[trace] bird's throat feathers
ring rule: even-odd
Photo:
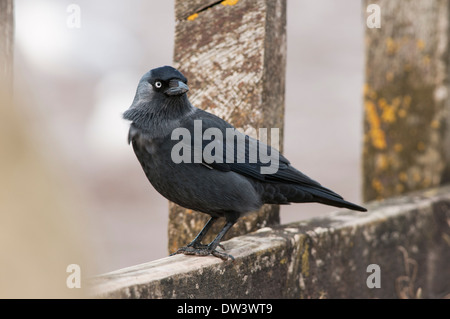
[[[143,130],[154,135],[163,136],[171,133],[174,128],[178,127],[180,119],[189,114],[194,112],[196,108],[192,106],[185,94],[175,98],[170,98],[159,101],[152,100],[147,102],[140,100],[135,100],[130,108],[123,113],[123,118],[131,121],[136,128]]]

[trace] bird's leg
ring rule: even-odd
[[[216,237],[208,246],[207,250],[214,256],[220,258],[224,260],[231,259],[234,261],[234,257],[232,255],[216,251],[217,246],[223,247],[220,244],[220,242],[224,236],[235,223],[237,221],[227,221],[223,228]]]
[[[199,250],[205,249],[209,246],[201,243],[201,242],[209,230],[218,218],[219,217],[211,217],[207,222],[202,229],[197,235],[193,241],[186,246],[184,247],[179,248],[175,253],[170,254],[170,256],[175,255],[180,253],[187,254],[196,254],[196,251]]]
[[[203,246],[207,246],[202,244],[201,243],[201,242],[211,227],[218,218],[219,217],[211,217],[207,222],[202,229],[197,235],[193,241],[187,245],[187,247],[200,248]]]
[[[213,223],[217,218],[212,217],[208,222],[194,240],[189,244],[185,247],[179,248],[176,252],[170,255],[181,254],[203,256],[212,255],[220,258],[224,260],[230,259],[234,260],[233,256],[225,253],[219,252],[216,249],[218,246],[223,248],[220,244],[220,242],[223,237],[233,225],[234,225],[235,221],[227,221],[223,228],[216,237],[210,244],[206,245],[201,244],[200,242]]]

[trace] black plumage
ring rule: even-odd
[[[232,257],[216,250],[223,236],[241,216],[258,209],[264,204],[283,204],[307,202],[314,202],[361,211],[366,209],[344,200],[341,196],[322,186],[293,167],[287,159],[276,150],[234,129],[232,125],[212,114],[196,108],[190,103],[186,94],[188,90],[187,79],[177,70],[169,66],[164,66],[147,72],[140,80],[133,103],[124,114],[124,118],[131,121],[128,139],[147,177],[156,190],[165,197],[181,206],[208,214],[212,217],[204,228],[190,244],[179,249],[177,253],[201,255],[212,255],[225,259]],[[227,130],[233,133],[234,138],[221,140],[216,136],[210,140],[201,140],[201,144],[195,143],[193,138],[184,145],[183,152],[190,151],[189,161],[179,162],[173,160],[173,149],[181,142],[172,136],[175,129],[183,129],[194,137],[197,123],[201,123],[202,135],[208,129],[213,128],[225,137]],[[210,227],[220,216],[226,218],[226,225],[210,245],[204,245],[200,242]],[[212,159],[207,157],[195,158],[196,154],[204,155],[203,151],[212,141],[217,142]],[[258,154],[261,147],[266,147],[270,150],[269,161],[264,162],[252,155]],[[261,170],[276,161],[278,170],[269,174],[263,174]]]

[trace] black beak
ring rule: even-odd
[[[169,87],[164,93],[171,96],[181,95],[189,91],[189,87],[183,82],[177,79],[173,79],[169,81]]]

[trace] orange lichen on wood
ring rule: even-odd
[[[396,143],[394,146],[394,150],[397,152],[401,152],[403,149],[403,145],[400,143]]]
[[[389,166],[389,161],[386,155],[385,154],[381,154],[377,156],[377,158],[376,165],[378,170],[382,171],[386,170]]]
[[[399,46],[398,45],[394,40],[393,38],[389,37],[386,40],[385,45],[386,43],[386,50],[388,54],[395,54],[398,50]]]
[[[382,114],[381,117],[384,122],[391,123],[395,122],[396,118],[395,114],[394,109],[392,106],[386,105],[388,106],[384,109]]]
[[[370,128],[368,132],[371,138],[373,146],[378,149],[385,149],[386,145],[385,134],[381,128],[380,119],[377,113],[375,104],[371,101],[366,101],[365,104],[366,111],[366,115]]]
[[[430,126],[434,129],[436,129],[440,128],[440,122],[438,120],[434,120],[432,121]]]
[[[416,42],[417,47],[421,52],[425,47],[425,43],[422,39],[418,39]]]
[[[382,193],[384,189],[383,185],[380,181],[379,179],[375,178],[372,181],[372,186],[375,191],[380,194],[381,193]]]
[[[199,15],[198,13],[195,13],[191,15],[187,18],[187,20],[192,21],[196,19]]]
[[[221,2],[222,5],[227,6],[227,5],[231,6],[237,4],[239,0],[225,0]]]

